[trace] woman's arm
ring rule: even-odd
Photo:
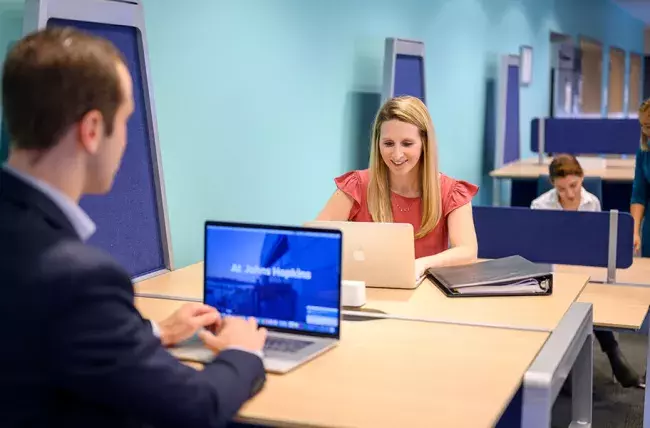
[[[645,211],[645,206],[648,201],[648,190],[647,181],[643,169],[643,165],[646,160],[647,153],[640,150],[637,152],[634,179],[633,182],[630,212],[634,220],[634,245],[637,252],[640,250],[640,233],[641,223],[644,217]]]
[[[634,220],[634,236],[633,240],[634,246],[634,251],[638,254],[641,250],[641,224],[644,217],[645,207],[644,205],[636,203],[631,204],[630,212]]]
[[[349,218],[350,212],[353,208],[354,200],[341,190],[337,189],[327,202],[325,206],[316,219],[318,221],[347,221]]]
[[[478,249],[477,239],[475,230],[471,203],[467,203],[451,212],[447,218],[447,222],[449,233],[449,237],[451,248],[436,255],[420,258],[416,260],[416,279],[420,278],[428,268],[476,262]]]

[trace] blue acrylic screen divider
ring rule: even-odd
[[[109,194],[100,196],[88,196],[83,198],[80,205],[97,224],[97,232],[88,242],[109,252],[128,272],[132,277],[144,275],[165,268],[162,237],[154,178],[153,160],[151,150],[151,137],[147,120],[145,89],[139,50],[138,30],[133,27],[52,18],[48,22],[48,26],[72,26],[105,38],[114,43],[122,52],[126,58],[134,82],[133,91],[135,102],[135,110],[128,124],[127,136],[128,141],[121,167],[115,179],[114,186]]]
[[[635,154],[639,148],[640,128],[638,119],[590,119],[568,118],[546,118],[544,122],[544,139],[543,152],[548,153],[594,154]],[[531,150],[537,153],[539,149],[539,118],[531,120]]]
[[[425,98],[423,82],[424,81],[423,70],[423,58],[419,56],[401,54],[397,54],[395,65],[394,96],[407,95],[416,97],[425,102]]]
[[[519,207],[499,207],[477,206],[472,209],[478,241],[478,258],[491,259],[519,255],[533,262],[540,263],[603,267],[608,266],[608,255],[610,212],[586,212],[551,210],[535,210]],[[633,220],[630,213],[619,213],[617,235],[616,268],[629,268],[633,263]]]

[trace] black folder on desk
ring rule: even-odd
[[[550,266],[537,265],[520,256],[511,256],[503,258],[466,265],[427,269],[427,277],[444,293],[450,297],[472,297],[552,295],[553,276]]]

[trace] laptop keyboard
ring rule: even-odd
[[[264,347],[264,351],[272,351],[286,353],[296,353],[300,351],[306,347],[312,344],[314,342],[293,339],[273,337],[267,337]]]

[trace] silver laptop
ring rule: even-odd
[[[268,329],[268,336],[263,352],[265,369],[270,372],[285,373],[310,360],[335,346],[340,338],[341,314],[341,291],[342,235],[341,230],[217,222],[205,222],[204,303],[214,307],[224,316],[255,317],[260,325]],[[202,362],[210,362],[216,356],[195,337],[169,350],[180,359]]]
[[[344,238],[343,261],[342,275],[344,280],[364,281],[367,287],[407,289],[413,289],[420,285],[424,278],[415,278],[415,265],[414,232],[412,225],[404,223],[382,223],[366,222],[314,221],[305,223],[305,226],[341,230]]]

